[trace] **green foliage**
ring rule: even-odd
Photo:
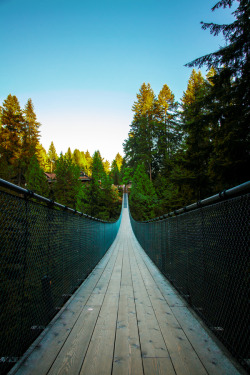
[[[157,196],[156,203],[149,203],[152,212],[158,215],[204,198],[221,190],[229,188],[249,180],[250,176],[249,128],[250,120],[250,62],[249,58],[250,40],[249,36],[250,16],[249,2],[245,0],[239,0],[237,9],[234,13],[235,21],[228,25],[218,25],[211,23],[203,23],[203,29],[209,29],[212,34],[217,35],[222,32],[226,41],[226,46],[213,53],[206,55],[186,65],[200,67],[205,65],[210,69],[205,79],[200,72],[192,71],[187,88],[181,100],[181,106],[175,102],[173,93],[165,84],[156,99],[150,85],[143,84],[132,109],[135,113],[128,138],[124,143],[125,159],[122,172],[124,177],[126,168],[130,168],[134,174],[138,165],[142,163],[154,185]],[[145,214],[143,205],[148,204],[139,195],[134,199],[135,190],[131,197],[131,202],[140,221],[151,215]],[[234,1],[230,0],[218,1],[212,10],[227,6],[231,7]],[[127,182],[129,178],[123,178]]]
[[[48,154],[47,156],[50,167],[50,171],[51,173],[54,172],[54,171],[56,167],[56,162],[58,158],[58,155],[57,155],[55,147],[53,142],[51,142],[48,152]]]
[[[113,160],[111,167],[110,176],[114,185],[116,185],[116,186],[121,184],[120,172],[116,161],[117,160]]]
[[[36,151],[37,159],[41,168],[46,172],[46,171],[50,171],[50,167],[47,154],[46,151],[43,146],[39,143],[36,146]]]
[[[1,108],[1,118],[0,141],[0,147],[1,165],[11,171],[12,175],[8,177],[8,180],[12,180],[16,183],[21,184],[21,180],[23,168],[21,156],[22,146],[22,138],[25,126],[25,122],[21,108],[17,97],[10,94],[4,102]]]
[[[96,151],[93,156],[92,171],[92,175],[90,183],[83,185],[79,192],[77,196],[77,209],[91,216],[97,217],[104,220],[109,220],[118,218],[121,209],[119,196],[117,188],[112,187],[112,179],[106,174],[100,153]]]
[[[85,173],[89,176],[91,176],[92,170],[92,158],[88,150],[86,151],[84,157],[85,155],[86,162]],[[82,153],[84,154],[83,151]]]
[[[217,51],[204,56],[195,60],[187,65],[200,67],[204,65],[209,68],[214,67],[216,72],[210,79],[211,83],[211,90],[206,99],[206,105],[209,110],[208,118],[212,123],[212,136],[214,141],[213,148],[209,165],[209,172],[212,181],[217,189],[223,189],[245,181],[250,177],[249,169],[250,155],[249,134],[250,114],[249,110],[250,106],[250,61],[249,57],[250,43],[249,33],[250,23],[250,12],[249,1],[245,0],[239,0],[237,9],[234,12],[235,19],[233,23],[220,25],[212,23],[203,23],[202,29],[210,29],[210,33],[216,36],[221,32],[226,40],[226,45]],[[228,0],[220,1],[212,8],[213,11],[221,7],[232,6],[234,1]]]
[[[56,172],[56,181],[53,186],[54,186],[54,198],[57,202],[75,209],[77,204],[77,196],[80,190],[81,184],[79,180],[80,172],[80,168],[71,161],[68,157],[61,154],[56,163],[55,174]]]
[[[115,158],[115,159],[119,172],[121,171],[121,166],[122,168],[123,159],[122,157],[118,152]]]
[[[185,136],[182,148],[182,163],[180,163],[185,175],[186,180],[192,193],[192,200],[199,200],[205,198],[210,192],[209,187],[208,164],[211,151],[210,124],[205,117],[206,113],[206,109],[204,106],[203,101],[208,92],[208,88],[205,80],[200,73],[193,70],[188,83],[187,89],[182,98],[182,114],[181,112],[182,123],[181,127]]]
[[[39,143],[39,136],[40,138],[39,130],[40,124],[37,120],[36,115],[34,111],[34,107],[31,99],[28,99],[27,103],[23,112],[24,114],[24,120],[25,120],[23,132],[22,153],[23,158],[26,164],[28,164],[30,159],[35,155],[37,151],[37,147]]]
[[[123,184],[127,185],[131,181],[132,181],[133,172],[132,168],[124,166],[123,171],[123,176],[122,180]]]
[[[157,198],[154,187],[147,174],[143,165],[142,164],[137,166],[136,170],[133,177],[132,187],[130,197],[130,207],[132,215],[135,220],[146,220],[151,218],[155,216],[154,207],[157,201]]]
[[[26,188],[42,196],[49,197],[49,188],[47,180],[44,172],[42,168],[41,168],[35,155],[31,158],[31,159],[28,167],[25,174],[26,186]]]

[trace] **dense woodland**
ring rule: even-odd
[[[116,219],[120,215],[121,194],[113,183],[117,185],[122,163],[122,156],[118,153],[111,166],[108,161],[104,161],[97,150],[92,157],[88,151],[84,152],[75,149],[72,153],[70,147],[66,153],[58,155],[52,141],[47,153],[40,142],[40,124],[37,119],[31,98],[22,110],[16,96],[10,94],[3,103],[1,108],[0,125],[0,178],[4,179],[35,192],[40,195],[44,196],[85,213],[106,220]],[[83,172],[91,178],[88,183],[79,181],[80,172]],[[55,174],[56,178],[49,183],[44,172]]]
[[[193,69],[187,87],[179,103],[176,102],[174,94],[169,87],[165,84],[157,97],[149,84],[142,84],[133,107],[134,116],[129,135],[124,144],[125,163],[130,172],[133,183],[130,199],[130,207],[135,218],[142,221],[202,199],[212,194],[239,184],[249,180],[250,175],[249,150],[250,102],[250,9],[249,1],[238,0],[238,7],[234,13],[235,21],[230,25],[219,25],[211,23],[202,23],[202,29],[209,29],[211,34],[216,35],[222,33],[225,39],[226,45],[215,52],[197,59],[186,66],[199,68],[203,66],[207,67],[207,75],[203,76],[200,71]],[[235,0],[221,0],[211,9],[214,11],[219,8],[231,7]]]
[[[0,109],[0,177],[83,212],[107,220],[117,218],[120,212],[121,194],[116,186],[132,182],[130,197],[130,208],[135,219],[144,220],[154,217],[199,200],[219,191],[232,187],[249,179],[249,152],[250,94],[249,90],[250,54],[250,9],[248,1],[240,0],[237,10],[234,12],[235,20],[231,25],[221,25],[202,23],[202,28],[210,30],[211,34],[216,35],[221,32],[225,36],[226,46],[218,51],[195,60],[186,66],[193,67],[187,87],[179,103],[175,99],[175,95],[166,83],[156,96],[150,84],[143,83],[132,108],[134,115],[128,136],[124,143],[124,158],[118,153],[110,167],[109,161],[104,161],[97,150],[92,157],[88,151],[69,150],[64,154],[58,155],[52,141],[47,153],[40,143],[40,124],[37,119],[31,98],[22,110],[16,96],[9,94]],[[222,0],[217,3],[212,10],[222,7],[232,6],[234,0]],[[80,171],[85,172],[92,180],[84,184],[79,181]],[[56,180],[49,185],[44,172],[56,173]],[[207,66],[207,73],[204,77],[201,72],[193,68]]]

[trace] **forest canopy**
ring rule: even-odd
[[[107,220],[117,218],[120,212],[122,191],[119,185],[132,183],[130,198],[130,206],[133,217],[138,220],[145,220],[158,216],[249,180],[249,146],[250,100],[249,84],[250,64],[250,40],[249,35],[250,25],[250,10],[248,1],[240,0],[234,14],[235,20],[231,24],[223,25],[202,22],[202,28],[215,36],[222,32],[225,39],[225,46],[216,51],[185,64],[193,68],[186,89],[178,102],[172,89],[165,82],[157,96],[149,83],[142,83],[132,108],[133,118],[128,136],[124,143],[124,159],[118,152],[111,164],[102,158],[98,150],[91,156],[89,151],[73,150],[69,148],[66,153],[58,155],[52,141],[47,152],[40,143],[40,124],[35,113],[31,98],[22,109],[16,96],[9,94],[0,108],[0,177],[83,212]],[[221,0],[211,10],[233,6],[234,0]],[[205,75],[195,69],[203,66],[208,69]]]

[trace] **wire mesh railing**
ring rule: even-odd
[[[112,223],[93,218],[32,193],[0,179],[0,185],[22,195],[18,196],[8,192],[0,190],[0,311],[0,373],[5,374],[21,356],[38,335],[42,332],[52,318],[93,269],[101,259],[114,240],[118,231],[121,217],[118,221]],[[36,198],[39,202],[31,198]]]
[[[250,182],[249,182],[174,212],[146,222],[138,222],[131,218],[133,230],[140,244],[159,269],[181,294],[243,366],[249,370],[250,346],[249,311],[249,272],[250,268],[249,249],[249,220]]]

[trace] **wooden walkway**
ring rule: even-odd
[[[117,238],[105,256],[87,279],[31,347],[20,362],[11,370],[10,374],[27,375],[63,374],[76,375],[124,375],[153,375],[157,374],[168,375],[206,375],[232,375],[245,373],[229,359],[212,339],[187,306],[153,264],[141,248],[133,234],[127,208],[123,208],[122,222]]]

